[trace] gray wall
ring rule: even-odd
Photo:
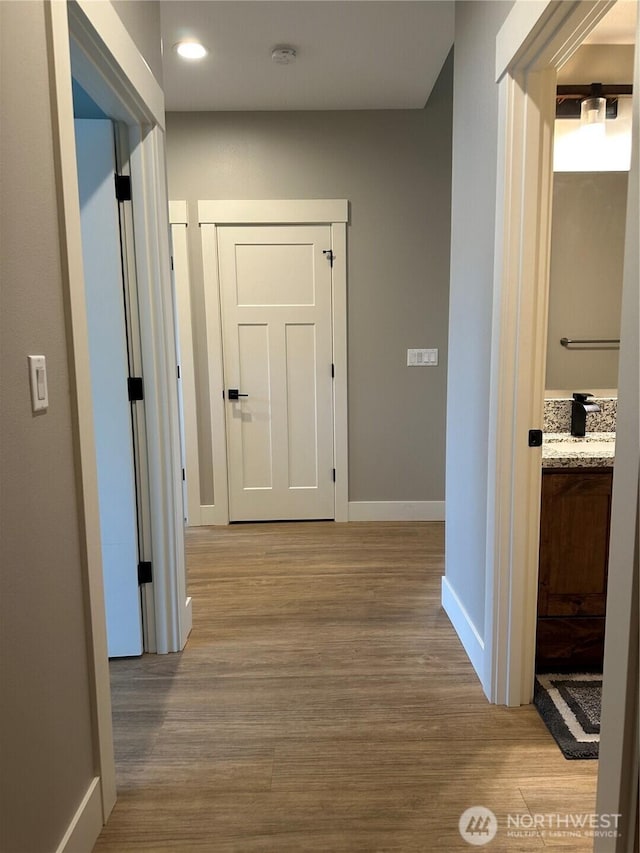
[[[562,337],[577,338],[619,338],[628,172],[584,173],[554,173],[546,385],[547,389],[589,390],[593,388],[616,388],[618,379],[618,352],[614,350],[566,349],[558,343]]]
[[[111,4],[115,9],[128,31],[140,52],[146,60],[157,81],[162,85],[162,47],[160,33],[160,2],[156,0],[110,0]]]
[[[442,500],[444,496],[444,453],[449,255],[452,60],[450,56],[424,111],[253,113],[174,113],[167,116],[167,150],[170,199],[187,199],[192,223],[197,222],[197,199],[234,198],[348,198],[352,206],[348,237],[349,431],[350,501]],[[204,316],[199,228],[190,228],[193,308],[199,401],[200,448],[205,502],[211,480]],[[407,347],[439,347],[441,364],[436,368],[406,368]]]
[[[34,852],[55,850],[94,775],[92,729],[74,455],[72,444],[72,419],[60,255],[44,3],[0,2],[2,44],[1,135],[0,162],[2,180],[1,325],[1,532],[2,554],[0,634],[2,696],[0,778],[0,850]],[[50,407],[46,414],[32,416],[27,368],[27,353],[47,356]]]
[[[487,470],[492,303],[496,184],[498,94],[495,80],[495,36],[513,5],[509,2],[456,2],[455,34],[451,262],[451,287],[449,309],[449,358],[447,400],[446,558],[447,577],[482,638],[484,627],[485,561],[487,497]]]

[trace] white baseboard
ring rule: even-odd
[[[445,501],[357,501],[348,503],[348,521],[445,521]],[[188,526],[228,525],[228,517],[222,517],[219,509],[214,505],[201,505],[200,510],[200,516],[198,522],[191,522]]]
[[[481,682],[484,680],[484,642],[463,605],[447,578],[442,577],[442,605],[450,620]]]
[[[193,620],[192,613],[192,596],[187,596],[183,613],[183,622],[181,626],[181,649],[184,649],[190,633],[191,633]]]
[[[85,853],[92,850],[103,827],[103,822],[100,777],[94,777],[89,786],[86,793],[57,848],[56,853]]]
[[[349,521],[444,521],[445,515],[445,501],[357,501],[348,503],[348,513]]]

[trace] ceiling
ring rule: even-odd
[[[424,0],[234,0],[164,0],[160,3],[163,46],[163,79],[167,111],[244,110],[422,109],[425,105],[452,44],[454,31],[454,2]],[[210,53],[200,62],[184,62],[172,47],[183,37],[201,40]],[[270,58],[274,46],[294,46],[298,57],[293,65],[276,65]]]

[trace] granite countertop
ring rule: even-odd
[[[613,467],[615,456],[615,432],[588,432],[585,437],[575,437],[567,433],[556,433],[546,432],[543,437],[542,456],[542,468],[558,467],[562,468]]]

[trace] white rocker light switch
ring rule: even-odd
[[[47,410],[48,406],[48,393],[45,356],[41,355],[30,355],[28,357],[32,407],[32,411],[35,412]]]

